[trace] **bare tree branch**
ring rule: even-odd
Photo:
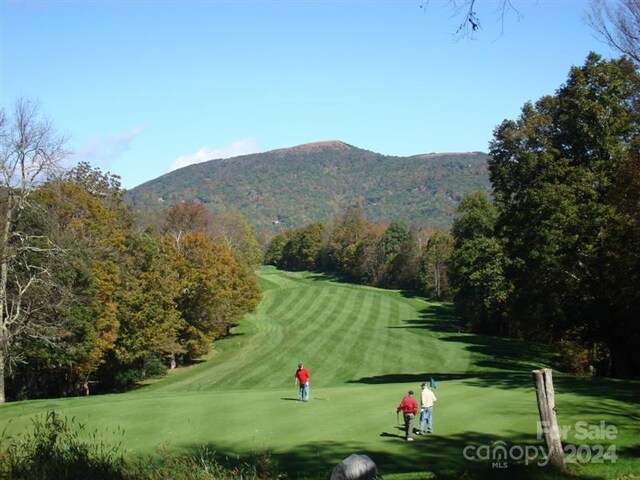
[[[632,59],[635,63],[640,63],[640,0],[621,0],[615,3],[608,2],[604,0],[592,0],[590,8],[586,15],[587,22],[596,32],[599,37],[613,48]]]
[[[0,404],[5,402],[4,377],[12,357],[17,356],[14,347],[23,335],[48,337],[53,342],[56,337],[55,327],[51,324],[45,311],[55,308],[56,302],[52,293],[58,289],[49,267],[62,252],[48,237],[34,236],[20,230],[20,220],[24,212],[29,206],[29,197],[48,177],[59,170],[61,161],[67,153],[64,147],[67,138],[56,133],[50,121],[41,117],[37,105],[24,99],[16,102],[12,118],[8,122],[4,110],[0,110],[0,218]]]
[[[471,39],[475,38],[476,33],[482,29],[481,19],[481,15],[477,13],[477,8],[486,7],[489,2],[479,2],[475,0],[449,0],[449,4],[453,12],[453,17],[460,19],[455,34],[458,38],[467,38]],[[501,27],[500,37],[505,32],[505,20],[509,13],[514,13],[518,19],[523,18],[511,0],[498,0],[494,13],[499,18]],[[429,4],[428,0],[419,7],[426,11]]]

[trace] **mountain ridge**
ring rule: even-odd
[[[381,154],[360,148],[339,140],[326,140],[222,159],[214,159],[180,168],[144,183],[128,191],[125,197],[135,210],[158,211],[184,201],[199,201],[215,212],[239,211],[245,214],[256,229],[269,228],[273,230],[297,227],[316,221],[327,221],[332,215],[350,207],[358,206],[363,208],[368,219],[380,223],[402,220],[412,225],[446,228],[451,225],[456,206],[465,194],[478,190],[490,191],[487,164],[488,155],[482,152],[426,153],[406,157]]]

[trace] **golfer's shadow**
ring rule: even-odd
[[[401,433],[395,433],[383,432],[378,436],[383,437],[401,438],[404,439],[405,437],[404,425],[398,425],[394,427],[396,431]]]
[[[298,401],[298,398],[292,397],[282,397],[281,400],[286,401]]]

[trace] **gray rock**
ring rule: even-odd
[[[356,454],[352,454],[346,458],[332,470],[330,480],[372,480],[380,478],[377,472],[377,467],[371,458],[365,455]]]

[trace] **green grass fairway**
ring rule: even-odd
[[[463,451],[473,454],[502,440],[509,447],[542,444],[536,437],[538,415],[530,371],[552,361],[543,347],[523,342],[459,333],[448,306],[390,291],[342,283],[321,275],[308,273],[287,273],[264,267],[260,275],[265,297],[258,311],[234,329],[233,335],[215,344],[215,350],[205,362],[173,372],[164,379],[127,394],[10,403],[0,407],[0,429],[14,435],[29,428],[32,415],[51,410],[73,417],[100,431],[107,440],[119,426],[125,434],[113,434],[132,455],[154,454],[158,446],[186,452],[205,446],[228,458],[246,457],[269,451],[291,478],[327,478],[331,468],[350,453],[366,453],[374,459],[385,478],[415,479],[454,472],[474,471],[488,477],[516,478],[513,462],[508,469],[492,468],[490,460],[466,460]],[[554,373],[559,424],[572,427],[565,442],[590,445],[581,451],[583,461],[596,445],[615,445],[617,462],[575,464],[571,469],[581,478],[630,478],[640,470],[640,383],[597,379],[582,379]],[[409,443],[402,441],[395,408],[409,388],[419,392],[421,382],[432,376],[438,379],[437,402],[434,414],[435,434]],[[298,404],[292,375],[301,360],[311,371],[311,402]],[[615,438],[603,439],[601,432],[582,440],[580,427],[603,425],[616,426]],[[528,476],[543,474],[537,467],[526,471]]]

